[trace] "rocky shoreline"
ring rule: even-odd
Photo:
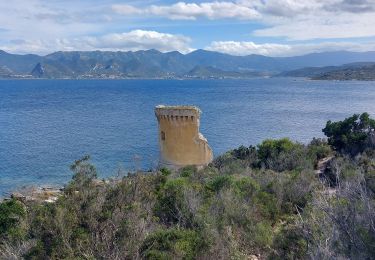
[[[19,201],[24,203],[29,202],[37,202],[41,203],[45,202],[48,203],[52,203],[56,202],[58,198],[62,195],[64,191],[64,187],[44,185],[45,186],[34,187],[36,186],[26,187],[10,193],[10,196],[5,197],[1,199],[0,197],[0,202],[15,199]],[[122,180],[120,179],[114,179],[97,179],[93,180],[95,186],[112,185],[116,184]]]

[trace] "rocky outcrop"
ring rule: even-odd
[[[42,78],[44,76],[45,72],[45,70],[41,63],[38,63],[34,68],[31,73],[31,75],[37,78]]]

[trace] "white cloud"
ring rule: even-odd
[[[214,2],[192,3],[179,2],[171,5],[154,5],[144,8],[139,8],[129,5],[113,5],[112,9],[117,13],[125,15],[151,15],[165,17],[174,20],[195,20],[201,17],[207,18],[212,20],[219,19],[230,18],[246,20],[258,19],[261,15],[253,8],[231,2]]]
[[[63,51],[82,50],[125,51],[132,51],[154,49],[164,52],[177,50],[183,53],[189,52],[193,50],[190,46],[191,39],[182,35],[177,35],[158,32],[154,31],[134,30],[126,33],[113,33],[97,37],[87,36],[70,39],[40,40],[18,40],[12,41],[5,45],[0,47],[3,50],[14,53],[21,53],[25,52],[30,53],[35,53],[46,54],[50,52],[62,50]]]
[[[291,47],[287,45],[277,44],[268,44],[270,43],[262,44],[256,44],[253,42],[247,42],[225,41],[215,41],[210,44],[206,49],[208,50],[220,52],[235,55],[242,56],[252,54],[258,54],[268,56],[278,56],[290,52]]]
[[[253,36],[270,37],[284,37],[290,40],[332,39],[340,38],[370,37],[375,36],[375,0],[312,0],[308,1],[296,0],[269,0],[258,4],[258,9],[263,15],[262,22],[267,28],[255,30]],[[250,1],[241,1],[245,3]]]
[[[181,20],[195,20],[199,18],[207,18],[212,20],[219,19],[255,20],[265,27],[252,32],[253,36],[270,37],[283,37],[289,40],[329,39],[338,38],[369,37],[375,36],[375,0],[266,0],[238,0],[236,1],[230,1],[194,3],[179,2],[171,5],[153,5],[142,7],[142,8],[129,5],[112,5],[113,11],[119,14],[130,16],[153,16],[164,17],[168,19]]]
[[[86,37],[85,42],[93,48],[113,50],[130,50],[132,51],[148,49],[156,49],[164,52],[177,50],[184,53],[188,52],[192,50],[189,45],[191,41],[191,39],[185,36],[158,32],[154,31],[135,30],[125,33],[117,33],[109,34],[99,37]]]
[[[312,44],[272,44],[268,43],[262,44],[257,44],[253,42],[220,41],[216,41],[209,44],[211,45],[205,48],[208,50],[215,51],[239,56],[243,56],[247,55],[254,54],[277,57],[284,57],[300,55],[317,52],[336,51],[340,51],[344,50],[349,51],[355,51],[360,52],[367,51],[371,51],[375,50],[375,42],[369,43],[336,42],[327,42]]]
[[[300,40],[323,39],[351,38],[366,37],[370,37],[375,36],[375,14],[362,14],[356,18],[350,16],[330,17],[324,18],[314,17],[306,19],[291,20],[287,20],[264,29],[255,30],[253,33],[254,36],[267,37],[285,37],[289,40]]]
[[[185,53],[191,50],[191,39],[182,35],[156,32],[148,28],[168,28],[172,25],[175,29],[191,22],[190,28],[196,29],[193,33],[199,42],[216,40],[208,48],[234,54],[253,53],[282,56],[316,50],[313,44],[279,44],[280,38],[289,41],[309,41],[313,39],[330,39],[335,42],[337,38],[345,39],[346,43],[329,44],[337,48],[357,48],[361,43],[348,44],[354,38],[375,37],[375,0],[216,0],[196,0],[167,4],[167,1],[142,0],[138,1],[123,1],[129,4],[114,4],[122,1],[83,0],[82,1],[68,0],[49,1],[43,0],[12,0],[11,4],[5,1],[0,1],[0,49],[20,53],[46,53],[57,50],[134,50],[154,48],[163,51],[178,50]],[[241,42],[229,41],[219,41],[226,38],[209,39],[210,35],[218,35],[217,33],[211,34],[209,26],[199,28],[199,24],[212,25],[220,29],[220,23],[213,20],[226,19],[225,23],[235,26],[241,22],[241,28],[237,29],[244,35],[243,29],[247,22],[249,26],[248,34],[256,42],[258,37],[278,37],[266,44],[257,44],[245,40]],[[189,20],[178,24],[161,18],[176,20]],[[194,20],[206,20],[195,25]],[[229,27],[225,26],[223,33],[224,37]],[[371,46],[362,42],[363,48]],[[255,24],[258,29],[251,31]],[[132,30],[135,28],[142,28],[145,30]],[[146,4],[156,2],[165,4]],[[326,43],[325,48],[329,47]]]

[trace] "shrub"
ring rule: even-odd
[[[90,163],[90,157],[91,156],[87,155],[76,161],[72,164],[70,168],[73,173],[72,181],[71,182],[69,186],[68,190],[72,191],[73,190],[80,190],[86,188],[91,184],[93,180],[97,178],[97,172],[95,166]]]
[[[332,154],[332,150],[331,148],[325,139],[315,138],[313,138],[313,139],[309,144],[307,147],[308,151],[308,155],[314,162],[315,166],[317,166],[318,161],[331,155]]]
[[[248,200],[253,197],[256,192],[259,191],[260,187],[258,183],[253,179],[250,177],[244,177],[234,181],[233,185],[234,191],[244,199]]]
[[[205,241],[199,232],[191,230],[180,229],[172,228],[173,229],[160,230],[156,231],[148,236],[144,241],[140,249],[140,255],[146,259],[194,259],[197,254],[205,247],[207,246]]]
[[[154,209],[155,214],[162,222],[162,223],[167,225],[178,224],[184,226],[189,227],[193,225],[193,216],[189,209],[184,196],[184,191],[186,188],[186,180],[182,178],[178,178],[176,179],[172,179],[167,181],[164,186],[159,192],[157,200]]]
[[[181,177],[189,177],[193,175],[197,171],[197,167],[193,165],[189,166],[187,166],[180,169],[179,172]]]
[[[26,212],[24,206],[19,202],[13,199],[0,203],[0,238],[3,237],[3,238],[7,237],[11,239],[20,239],[25,235],[25,231],[21,224],[23,220],[24,220],[26,216]]]
[[[304,168],[309,163],[306,163],[306,152],[302,144],[292,142],[292,141],[287,138],[273,140],[272,139],[268,139],[262,142],[258,147],[258,156],[260,160],[261,165],[266,168],[278,171],[292,170],[298,168]]]
[[[238,148],[233,150],[231,153],[233,156],[235,158],[246,161],[246,162],[248,166],[254,166],[256,165],[258,160],[258,156],[257,152],[256,147],[252,146],[247,147],[243,146],[241,146]]]
[[[213,179],[207,183],[207,188],[212,191],[217,192],[226,187],[229,188],[232,182],[232,177],[228,175],[220,175],[218,176],[217,176]]]
[[[304,239],[302,231],[296,227],[290,226],[292,227],[284,227],[278,234],[274,239],[273,244],[273,248],[276,250],[272,254],[270,258],[273,259],[278,259],[282,260],[287,259],[306,259],[307,249],[307,241]]]
[[[269,193],[265,192],[259,192],[255,198],[255,203],[259,206],[262,216],[266,219],[273,220],[271,221],[276,221],[277,218],[280,212],[277,204],[277,200],[275,196]]]
[[[369,147],[369,139],[373,137],[375,129],[375,120],[370,118],[368,113],[362,113],[361,115],[355,114],[351,117],[347,118],[342,121],[335,122],[327,121],[326,126],[322,131],[328,138],[328,143],[337,151],[342,153],[349,154],[353,156],[364,151],[365,149]]]

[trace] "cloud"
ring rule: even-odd
[[[179,2],[174,4],[166,5],[151,5],[142,7],[120,4],[116,5],[112,5],[112,10],[116,13],[126,16],[147,17],[153,16],[176,20],[196,20],[200,18],[204,18],[212,20],[222,19],[243,20],[255,21],[264,27],[250,33],[255,36],[262,37],[281,37],[291,40],[327,39],[342,38],[367,37],[375,36],[375,0],[266,0],[238,0],[236,1],[230,1],[194,3]]]
[[[164,17],[174,20],[195,20],[202,17],[213,20],[229,18],[245,20],[251,20],[259,18],[260,14],[253,8],[231,2],[215,2],[193,3],[180,2],[170,5],[152,5],[145,8],[139,8],[129,5],[113,5],[112,8],[116,13],[126,15],[150,15]]]
[[[210,44],[206,49],[208,50],[220,52],[234,55],[241,56],[252,54],[258,54],[268,56],[278,56],[290,52],[291,47],[287,45],[265,43],[267,44],[257,44],[253,42],[247,42],[225,41],[215,41]]]
[[[125,33],[118,33],[108,34],[103,36],[97,37],[86,37],[85,42],[93,48],[113,50],[130,50],[132,51],[148,49],[156,49],[163,52],[177,50],[184,53],[188,52],[192,50],[189,45],[191,41],[191,39],[185,36],[158,32],[154,31],[135,30]]]
[[[51,52],[60,50],[64,51],[83,50],[89,51],[93,50],[114,51],[132,51],[154,49],[164,52],[173,51],[177,50],[183,53],[189,52],[193,50],[190,46],[191,39],[182,35],[177,35],[153,31],[137,30],[123,33],[114,33],[96,37],[90,36],[85,36],[71,39],[61,38],[63,39],[45,40],[25,40],[19,39],[10,41],[5,45],[0,47],[3,50],[14,53],[33,53],[46,54]]]
[[[11,4],[5,1],[0,1],[0,48],[13,52],[23,52],[46,53],[57,50],[134,50],[154,48],[163,51],[178,50],[185,53],[191,50],[191,39],[183,35],[157,32],[162,29],[172,28],[174,32],[179,29],[185,30],[203,44],[214,41],[208,48],[216,49],[240,55],[251,52],[267,55],[281,55],[300,52],[303,48],[298,42],[306,42],[316,39],[335,41],[342,38],[347,43],[351,41],[362,42],[375,38],[375,0],[216,0],[194,0],[183,2],[160,0],[123,1],[113,0],[104,1],[100,0],[52,0],[12,0]],[[233,35],[236,31],[240,32],[236,38],[244,41],[229,41],[228,36]],[[256,44],[258,37],[264,37],[260,40],[271,42],[267,44]],[[228,24],[234,26],[242,24],[230,33]],[[222,30],[222,39],[217,31],[211,32],[211,28]],[[225,26],[220,27],[222,23],[220,19],[225,19]],[[169,20],[187,20],[177,23]],[[216,39],[210,39],[210,35],[215,35]],[[253,42],[245,39],[252,37]],[[293,52],[292,48],[297,48],[297,52]],[[248,24],[248,31],[243,31]],[[338,44],[337,46],[354,46]],[[123,2],[128,4],[114,4]],[[188,28],[182,27],[188,24]]]
[[[375,42],[364,43],[342,42],[327,42],[312,44],[275,44],[269,43],[261,44],[257,44],[253,42],[220,41],[215,41],[205,48],[208,50],[215,51],[229,54],[233,55],[242,56],[254,54],[277,57],[284,57],[300,55],[317,52],[338,51],[346,50],[347,51],[355,51],[360,52],[367,51],[371,51],[375,50]]]
[[[276,23],[270,22],[274,24],[264,29],[258,29],[253,32],[253,36],[270,37],[284,37],[290,40],[300,40],[323,39],[351,38],[366,37],[370,37],[375,36],[375,14],[371,13],[365,13],[367,14],[355,15],[333,15],[323,18],[318,16],[306,17],[299,19],[286,19]]]
[[[370,37],[375,36],[375,0],[313,0],[309,1],[287,0],[279,0],[281,1],[270,0],[258,7],[260,11],[266,18],[262,20],[265,28],[256,30],[252,33],[254,36],[267,37],[283,37],[289,40],[333,39],[342,38]]]
[[[325,7],[329,11],[334,11],[339,12],[341,11],[355,13],[361,13],[374,12],[375,10],[375,1],[373,0],[344,0],[332,4]]]

